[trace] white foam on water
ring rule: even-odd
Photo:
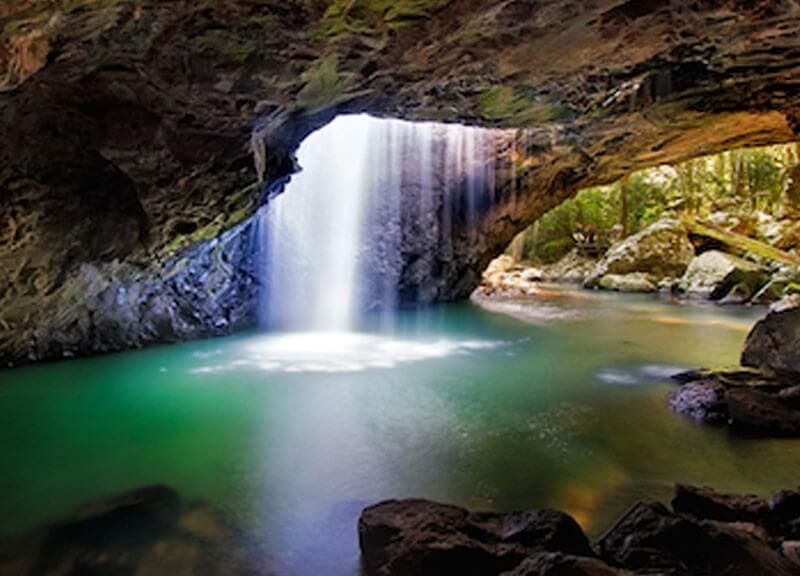
[[[366,370],[395,368],[399,365],[469,354],[501,347],[505,342],[500,341],[435,339],[429,340],[407,340],[372,334],[348,332],[301,332],[266,335],[253,338],[239,346],[229,359],[190,369],[192,374],[211,374],[229,370],[252,369],[268,372],[297,373],[318,373],[361,372]]]

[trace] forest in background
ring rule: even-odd
[[[610,244],[634,233],[664,217],[688,215],[700,219],[719,217],[723,215],[736,217],[739,222],[737,232],[752,236],[759,218],[770,217],[777,219],[796,218],[800,212],[800,143],[787,145],[735,150],[695,159],[673,166],[662,166],[636,172],[611,185],[587,189],[549,212],[515,239],[507,252],[518,261],[525,260],[545,264],[557,261],[575,247],[574,234],[580,229],[590,228],[601,244]]]

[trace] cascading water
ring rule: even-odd
[[[503,132],[453,125],[385,120],[360,115],[340,117],[305,140],[297,153],[302,171],[293,177],[283,194],[271,200],[261,213],[260,227],[266,283],[261,305],[261,323],[270,329],[315,332],[340,332],[356,330],[366,311],[380,311],[386,320],[398,304],[432,301],[438,288],[436,272],[450,255],[454,232],[476,234],[478,215],[494,202],[494,172],[498,136]]]

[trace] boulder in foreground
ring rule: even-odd
[[[616,522],[597,543],[598,557],[573,519],[562,513],[547,510],[509,513],[475,513],[458,507],[422,500],[387,501],[363,510],[359,525],[360,542],[366,576],[425,576],[429,575],[510,576],[720,576],[796,576],[800,567],[795,561],[798,549],[794,531],[800,521],[800,493],[789,490],[780,492],[769,502],[757,496],[719,493],[710,488],[677,486],[672,510],[657,502],[638,502]]]
[[[564,513],[548,510],[539,510],[503,514],[495,513],[478,513],[454,506],[423,500],[393,501],[378,504],[363,511],[359,523],[359,539],[367,574],[387,576],[439,576],[443,574],[500,574],[517,569],[527,559],[543,553],[558,553],[571,557],[594,557],[588,539],[574,519]],[[526,574],[534,572],[513,572],[517,574]],[[563,560],[569,564],[577,561]]]

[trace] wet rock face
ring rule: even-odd
[[[775,370],[800,376],[800,307],[793,307],[783,310],[778,310],[770,312],[767,317],[758,322],[749,335],[742,354],[742,364],[748,366]]]
[[[633,169],[743,145],[782,142],[795,138],[799,128],[797,57],[800,8],[790,0],[757,3],[726,0],[696,3],[472,0],[377,2],[340,2],[284,0],[177,3],[152,0],[110,2],[14,0],[0,6],[0,331],[14,349],[25,348],[31,326],[48,327],[85,264],[101,270],[118,261],[157,281],[167,279],[162,263],[246,220],[294,168],[292,154],[303,138],[341,112],[366,112],[409,119],[453,121],[522,129],[516,137],[514,162],[496,173],[505,193],[475,221],[459,226],[446,267],[408,268],[409,294],[427,293],[429,284],[438,287],[434,299],[465,297],[479,282],[481,269],[528,224],[584,186],[609,182]],[[168,341],[169,334],[156,331],[142,341]],[[212,332],[218,315],[202,316]]]
[[[117,261],[107,263],[83,264],[65,278],[63,287],[44,301],[57,312],[16,331],[0,330],[0,357],[10,365],[45,359],[68,358],[142,347],[153,342],[174,342],[194,338],[228,334],[235,330],[253,326],[256,322],[259,285],[255,222],[249,221],[236,227],[217,238],[197,245],[178,256],[156,265],[145,266]]]

